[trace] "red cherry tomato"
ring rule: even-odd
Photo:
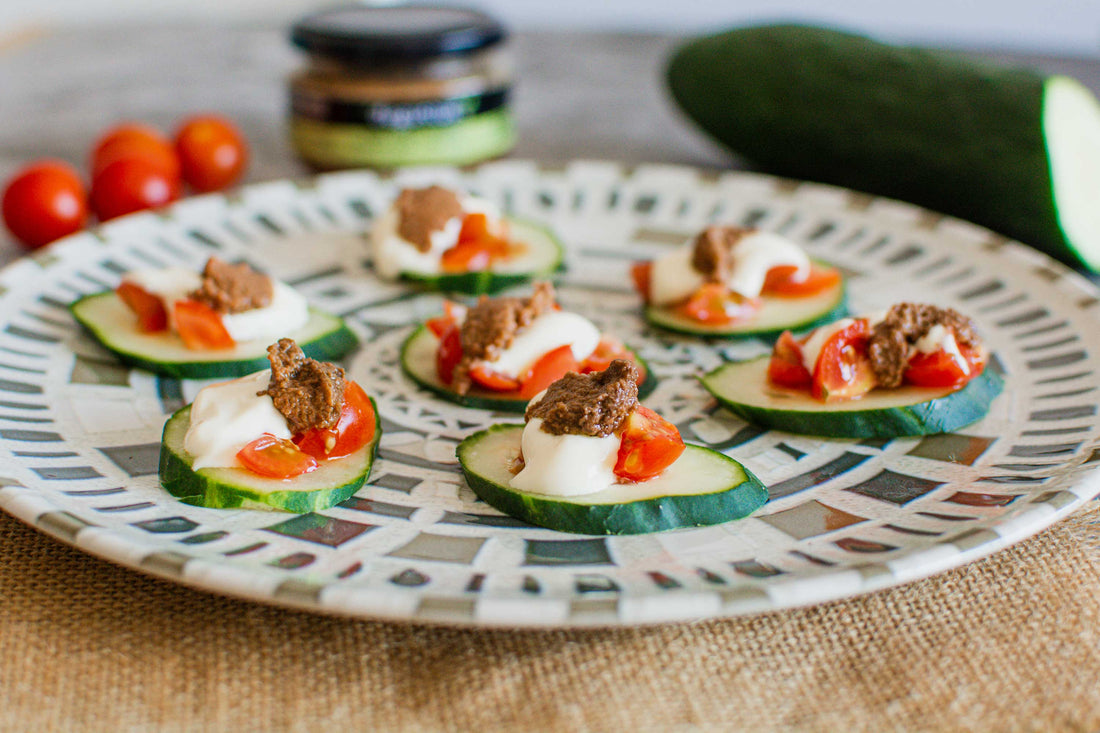
[[[717,325],[728,324],[746,318],[758,309],[757,302],[743,297],[718,283],[708,283],[699,288],[688,301],[678,306],[677,311],[688,318],[704,324]]]
[[[632,264],[630,272],[632,280],[636,289],[642,297],[645,302],[649,302],[650,294],[650,286],[652,274],[652,261],[640,261]]]
[[[932,353],[916,353],[910,359],[904,375],[904,381],[915,386],[936,388],[951,387],[961,387],[983,371],[985,364],[984,354],[965,344],[958,344],[960,352],[959,356],[949,354],[942,349]]]
[[[165,176],[179,185],[181,170],[180,161],[170,141],[155,128],[137,123],[125,123],[110,129],[98,140],[91,155],[90,168],[93,180],[107,167],[118,160],[129,159],[142,159],[162,172]]]
[[[520,397],[528,401],[570,371],[580,371],[580,365],[573,353],[572,346],[567,344],[552,350],[544,355],[530,367],[527,372],[520,380]]]
[[[870,331],[867,320],[857,319],[852,324],[830,336],[822,348],[814,368],[811,393],[815,399],[830,401],[849,399],[860,396],[875,387],[875,377],[868,354]]]
[[[806,277],[800,281],[793,278],[798,268],[794,266],[779,266],[771,268],[768,272],[762,290],[762,294],[780,297],[787,297],[798,298],[812,296],[837,286],[843,280],[839,270],[813,263]]]
[[[337,459],[353,454],[373,439],[375,430],[375,412],[372,404],[365,392],[357,383],[350,381],[346,384],[340,418],[336,426],[330,429],[313,429],[296,438],[295,442],[300,450],[320,461]]]
[[[768,378],[770,382],[778,386],[794,389],[806,389],[811,387],[812,381],[812,376],[809,370],[803,365],[803,355],[801,345],[789,331],[783,331],[774,348],[768,369]]]
[[[248,161],[248,147],[244,137],[233,123],[221,117],[210,115],[189,118],[178,130],[175,137],[175,148],[181,164],[183,179],[197,192],[209,192],[223,189],[235,183],[241,178]]]
[[[480,364],[473,366],[470,370],[470,377],[473,382],[482,387],[489,390],[499,392],[519,391],[521,385],[519,380],[503,374],[491,370]]]
[[[685,445],[676,427],[653,411],[639,404],[624,422],[623,433],[614,473],[627,481],[643,481],[656,477],[676,460],[685,451]]]
[[[233,348],[235,342],[226,329],[218,313],[206,305],[194,300],[184,299],[176,302],[174,306],[174,316],[177,331],[187,347],[194,350],[212,350]]]
[[[75,169],[62,161],[44,160],[29,165],[20,170],[8,183],[3,193],[2,208],[4,223],[18,241],[31,250],[84,228],[88,215],[88,205],[86,189]]]
[[[161,299],[137,285],[129,282],[122,282],[116,289],[116,293],[119,297],[137,316],[139,329],[145,333],[159,332],[167,330],[168,324],[167,312]]]
[[[93,180],[91,196],[92,207],[99,219],[105,221],[125,214],[165,205],[179,197],[179,182],[163,172],[158,166],[142,158],[123,158],[108,164]]]
[[[454,371],[463,354],[459,327],[453,322],[440,338],[440,343],[437,349],[436,356],[437,373],[441,381],[448,386],[454,382]]]
[[[312,456],[302,451],[291,440],[278,438],[271,434],[267,433],[246,445],[238,452],[236,457],[248,470],[265,477],[280,479],[288,479],[315,470],[318,466],[317,460]]]

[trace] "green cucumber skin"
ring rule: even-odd
[[[549,277],[564,270],[564,248],[559,238],[547,227],[523,219],[525,227],[539,229],[557,248],[557,257],[551,266],[531,272],[498,272],[490,269],[472,272],[431,275],[403,272],[400,279],[424,290],[457,293],[468,295],[491,295],[513,287],[521,285],[537,278]]]
[[[102,345],[110,351],[124,364],[163,376],[181,379],[231,378],[243,376],[271,367],[266,353],[255,358],[224,361],[185,362],[160,362],[153,357],[129,351],[118,350],[108,346],[99,325],[89,321],[82,316],[79,306],[88,299],[105,296],[104,292],[83,297],[70,304],[69,309],[75,320]],[[320,338],[299,344],[306,356],[322,361],[332,361],[340,359],[355,349],[359,342],[357,336],[341,321],[339,327],[326,333]],[[310,308],[310,313],[319,313],[315,309]]]
[[[251,491],[244,487],[227,485],[192,470],[186,457],[172,450],[162,436],[159,466],[159,476],[162,487],[182,502],[207,508],[226,509],[240,508],[248,503],[265,505],[273,509],[295,513],[306,513],[330,508],[350,498],[364,485],[370,473],[381,435],[381,426],[376,405],[371,397],[376,417],[374,437],[369,450],[369,459],[357,479],[328,489],[309,491],[288,491],[268,492]],[[190,421],[191,406],[188,405],[173,414],[166,423],[164,434],[168,433],[168,423],[179,420]]]
[[[947,52],[893,46],[832,29],[795,25],[773,25],[738,29],[688,42],[674,53],[665,73],[672,97],[699,126],[734,151],[775,175],[825,182],[903,200],[978,223],[1039,248],[1067,264],[1081,266],[1061,227],[1052,184],[1042,116],[1047,77],[1032,70],[993,66]]]
[[[800,434],[841,438],[890,438],[952,432],[981,419],[986,414],[991,403],[1003,390],[1004,380],[995,370],[988,368],[961,389],[943,397],[898,408],[825,412],[810,412],[767,408],[730,401],[708,383],[708,379],[723,370],[737,367],[737,363],[731,363],[710,372],[701,379],[702,384],[727,410],[751,423],[771,429]]]
[[[420,387],[445,400],[466,407],[506,413],[523,414],[529,401],[522,399],[491,397],[484,394],[470,395],[461,395],[443,386],[426,382],[420,379],[410,368],[405,357],[406,350],[415,339],[423,338],[428,329],[422,325],[416,329],[402,344],[400,363],[402,371],[405,375]],[[638,399],[643,400],[657,388],[658,380],[647,362],[631,350],[636,360],[645,369],[646,379],[639,385]]]
[[[685,335],[727,340],[758,338],[772,343],[785,331],[799,332],[807,331],[848,316],[849,312],[846,292],[834,308],[818,316],[803,322],[790,324],[780,328],[755,331],[751,330],[732,332],[725,332],[701,329],[694,329],[688,325],[659,320],[658,311],[667,310],[656,306],[646,306],[643,313],[647,323],[662,330]]]
[[[468,437],[459,444],[456,453],[469,486],[484,501],[505,514],[537,526],[558,531],[591,535],[628,535],[714,525],[746,517],[767,503],[768,490],[758,478],[742,466],[747,479],[743,483],[726,491],[703,495],[666,496],[622,504],[581,505],[506,489],[467,469],[464,453],[490,432],[522,429],[521,425],[495,425]],[[713,451],[715,455],[732,462],[732,458]]]

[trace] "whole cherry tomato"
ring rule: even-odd
[[[88,202],[86,189],[75,169],[62,161],[44,160],[26,166],[10,180],[3,194],[2,211],[4,222],[15,238],[28,248],[33,249],[84,228],[88,213]]]
[[[158,168],[166,176],[178,182],[181,174],[180,161],[171,142],[155,128],[137,123],[125,123],[109,129],[97,142],[91,156],[90,167],[93,180],[108,166],[117,160],[139,158]]]
[[[174,179],[155,164],[141,158],[123,158],[110,163],[93,179],[91,198],[92,207],[98,218],[102,221],[133,212],[165,205],[179,197],[179,180]]]
[[[215,191],[228,187],[239,180],[246,166],[248,158],[248,148],[244,137],[232,123],[221,117],[206,115],[191,118],[182,125],[175,136],[175,148],[181,163],[184,180],[197,192]]]

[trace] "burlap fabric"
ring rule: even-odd
[[[769,730],[858,731],[906,730],[1045,731],[1100,729],[1100,617],[1100,507],[1091,505],[1028,542],[938,577],[853,600],[750,618],[674,626],[593,631],[505,632],[421,627],[324,617],[222,598],[172,585],[93,559],[0,514],[0,728],[7,731],[351,730],[466,731]]]

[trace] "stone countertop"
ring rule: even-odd
[[[247,181],[252,182],[308,175],[311,171],[294,158],[285,130],[286,76],[303,61],[281,28],[178,24],[40,29],[0,37],[0,89],[4,90],[5,113],[0,119],[0,180],[6,180],[19,166],[39,157],[60,157],[83,168],[94,140],[109,126],[128,119],[142,120],[169,131],[186,115],[215,110],[239,122],[254,151]],[[669,36],[581,33],[527,33],[514,38],[518,83],[514,102],[521,137],[512,157],[558,161],[586,158],[723,167],[741,165],[676,114],[663,91],[661,77],[664,61],[680,39]],[[983,57],[1070,74],[1100,93],[1100,58],[1065,58],[984,52]],[[15,259],[21,252],[4,231],[0,235],[0,265]]]

